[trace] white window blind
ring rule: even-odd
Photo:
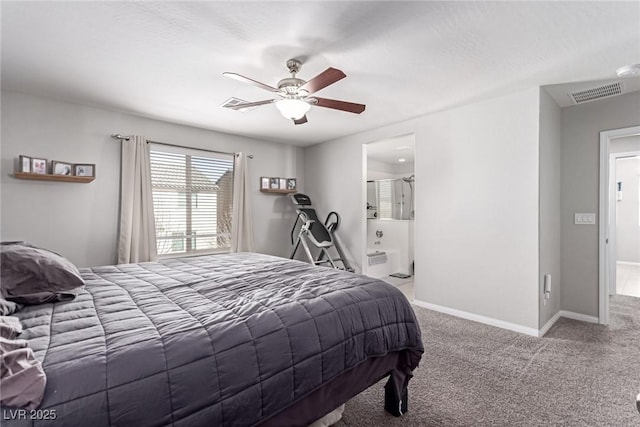
[[[212,252],[227,251],[230,247],[233,177],[233,155],[220,154],[152,144],[150,153],[151,165],[151,175],[158,255],[181,254],[199,252]]]
[[[392,214],[393,208],[393,198],[392,185],[393,181],[389,180],[381,180],[376,182],[377,190],[378,215],[378,219],[388,219],[393,218]]]

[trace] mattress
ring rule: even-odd
[[[392,374],[388,384],[396,401],[388,403],[392,412],[406,404],[406,385],[423,352],[419,326],[410,305],[402,293],[386,283],[364,276],[260,254],[226,254],[163,260],[156,262],[99,267],[80,270],[87,286],[73,301],[26,307],[17,314],[25,329],[21,337],[27,339],[37,358],[42,362],[48,381],[39,413],[27,414],[22,421],[4,411],[3,425],[41,425],[56,419],[56,424],[70,426],[223,426],[267,425],[281,419],[292,425],[308,425],[384,375]],[[354,375],[367,379],[340,396],[340,400],[314,414],[312,398],[326,398],[327,390],[338,390],[356,381]]]

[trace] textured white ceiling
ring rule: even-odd
[[[2,2],[2,88],[31,93],[262,139],[306,145],[370,129],[479,99],[533,86],[615,77],[614,70],[624,64],[640,63],[640,2],[75,2]],[[299,77],[307,80],[330,66],[342,69],[348,77],[322,91],[317,95],[367,104],[366,112],[357,115],[314,107],[308,115],[309,123],[297,127],[282,117],[271,104],[246,113],[220,109],[219,105],[232,96],[251,101],[269,99],[269,93],[222,76],[223,71],[233,71],[271,85],[288,75],[284,62],[293,56],[305,60]]]

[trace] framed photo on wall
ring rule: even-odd
[[[52,174],[57,175],[72,175],[73,169],[73,165],[70,163],[63,162],[57,161],[52,161]]]
[[[261,177],[260,184],[260,189],[269,189],[269,177]]]
[[[76,176],[95,177],[95,164],[75,164],[74,167],[74,175]]]
[[[287,179],[285,178],[279,178],[279,189],[284,190],[288,189],[287,188]]]
[[[287,189],[290,190],[296,190],[297,185],[296,178],[289,178],[285,181],[287,181]]]
[[[19,158],[18,171],[24,173],[31,173],[31,157],[20,155]]]
[[[47,160],[45,159],[32,158],[31,161],[31,173],[38,174],[47,174]]]
[[[269,179],[269,188],[272,189],[279,189],[279,178],[275,177],[273,177]]]

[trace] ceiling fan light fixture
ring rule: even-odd
[[[291,59],[286,63],[292,77],[280,80],[276,88],[236,73],[225,72],[223,75],[276,94],[282,99],[278,100],[273,98],[255,102],[248,102],[223,106],[236,110],[242,110],[252,107],[274,103],[282,115],[289,120],[293,120],[295,126],[309,122],[306,114],[312,106],[359,114],[365,110],[366,105],[339,100],[316,97],[315,93],[329,86],[346,77],[345,73],[338,69],[330,67],[308,81],[297,78],[296,74],[300,71],[301,61],[297,59]]]
[[[276,106],[280,112],[285,118],[293,120],[297,120],[302,118],[310,110],[311,106],[306,102],[299,99],[282,99],[276,102]]]

